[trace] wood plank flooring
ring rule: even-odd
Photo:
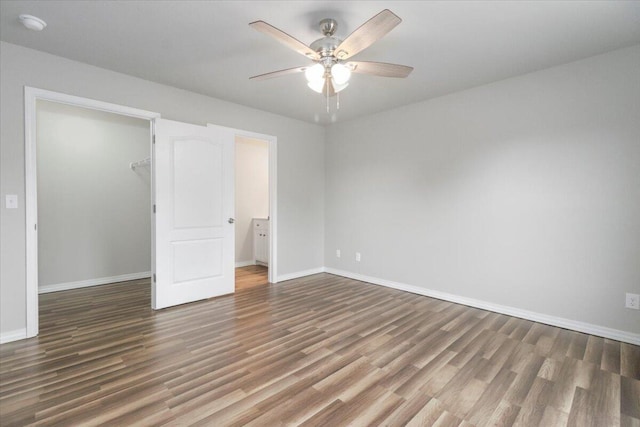
[[[261,265],[249,265],[251,266],[240,267],[235,269],[235,287],[236,291],[251,288],[257,286],[268,285],[268,268]]]
[[[135,425],[254,426],[298,425],[309,426],[419,426],[517,425],[522,426],[640,426],[640,347],[631,345],[326,274],[320,274],[269,286],[259,286],[227,296],[154,312],[149,308],[150,286],[145,280],[41,295],[41,336],[0,346],[0,425],[5,426]]]

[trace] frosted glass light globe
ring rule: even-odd
[[[336,84],[341,86],[348,82],[351,74],[351,70],[346,66],[342,64],[338,63],[332,66],[331,70],[331,74]]]
[[[308,82],[308,87],[315,91],[315,92],[322,93],[325,85],[325,81],[324,78],[323,78]]]
[[[323,81],[325,70],[323,64],[316,64],[310,67],[305,70],[305,76],[308,82],[312,82]]]
[[[346,88],[349,84],[350,83],[346,82],[342,84],[338,84],[334,77],[332,80],[334,91],[337,93],[341,91]]]

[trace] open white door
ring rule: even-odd
[[[155,181],[155,277],[152,299],[153,308],[158,309],[234,292],[234,227],[233,223],[234,201],[234,133],[223,128],[211,128],[161,119],[156,119],[155,125],[154,167]]]
[[[274,136],[243,130],[225,127],[212,124],[208,124],[207,126],[220,132],[230,133],[234,139],[238,136],[265,141],[269,143],[269,232],[269,254],[268,283],[277,283],[277,235],[278,237],[277,228],[278,219],[277,210],[277,138]]]

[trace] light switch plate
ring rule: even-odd
[[[9,194],[5,196],[6,202],[6,208],[9,209],[17,209],[18,207],[18,196],[16,195],[11,195]]]

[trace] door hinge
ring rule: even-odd
[[[156,275],[154,272],[153,277],[153,282],[156,282]]]
[[[38,231],[37,230],[37,224],[34,224],[34,230]]]
[[[154,133],[152,136],[152,144],[155,144],[156,142],[156,136]]]
[[[156,206],[154,203],[153,208],[153,212],[155,215],[156,211]]]

